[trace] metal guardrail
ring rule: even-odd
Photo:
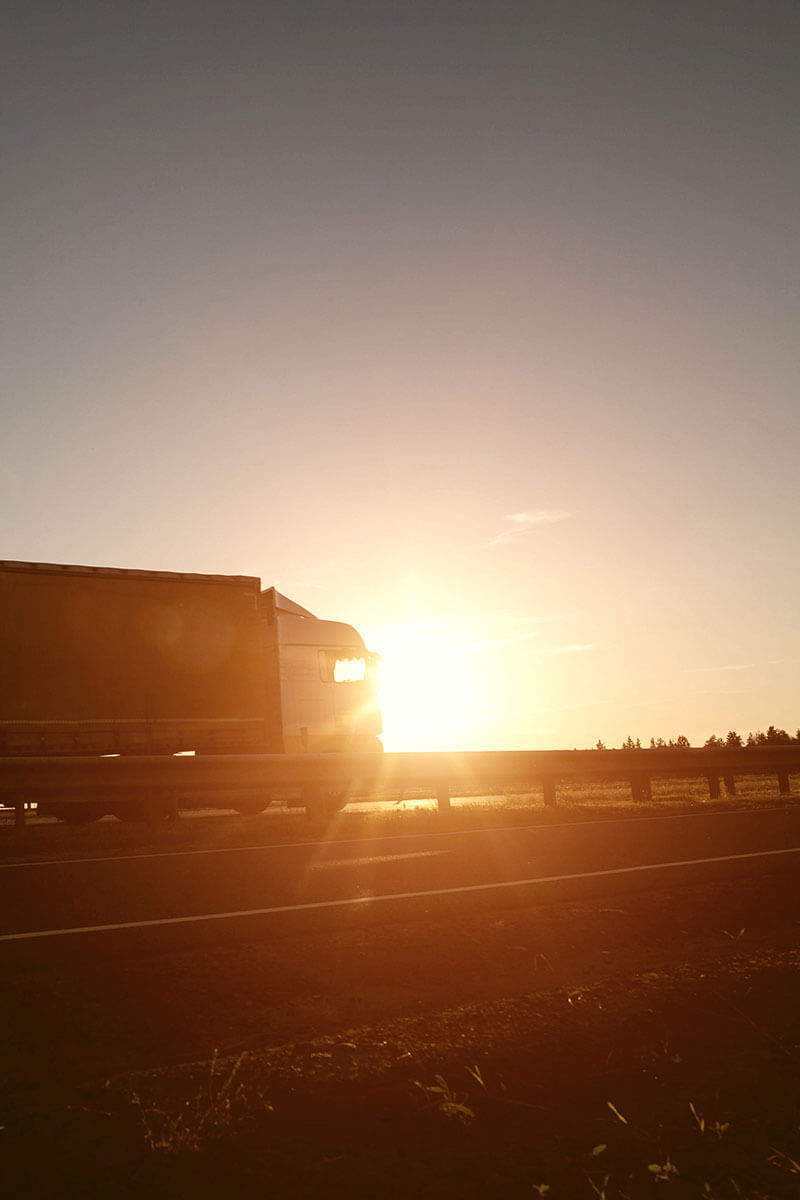
[[[350,789],[396,791],[424,787],[433,790],[440,810],[448,810],[451,796],[501,785],[541,791],[545,805],[555,806],[558,781],[579,777],[629,782],[634,801],[651,800],[651,779],[659,777],[707,778],[711,799],[721,796],[720,779],[733,795],[737,775],[775,775],[781,795],[790,794],[790,773],[800,771],[800,745],[738,749],[669,749],[557,751],[504,751],[214,756],[161,756],[0,758],[0,801],[15,809],[17,826],[24,824],[26,803],[57,799],[59,804],[84,803],[104,798],[127,799],[155,795],[166,798],[293,789],[301,794],[309,816],[321,816],[325,811],[325,796]]]

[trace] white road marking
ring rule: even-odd
[[[400,854],[372,855],[365,857],[315,861],[312,865],[312,870],[322,870],[330,868],[336,868],[360,866],[376,863],[382,864],[391,862],[441,856],[453,852],[445,850],[428,850]]]
[[[651,864],[603,870],[436,889],[284,905],[248,910],[158,919],[0,935],[0,942],[27,940],[52,937],[194,923],[334,908],[344,908],[359,905],[506,889],[542,884],[625,875],[650,871],[746,860],[800,853],[800,846],[782,849],[716,857]]]
[[[644,817],[610,818],[518,826],[508,825],[485,828],[444,830],[439,832],[399,834],[310,842],[276,843],[231,847],[223,847],[178,851],[171,850],[136,854],[84,858],[58,859],[0,863],[0,870],[65,865],[78,865],[113,862],[137,861],[164,858],[297,849],[316,849],[334,844],[338,846],[361,845],[365,842],[373,842],[443,838],[457,836],[515,832],[522,833],[538,833],[544,831],[569,829],[590,826],[608,826],[744,815],[766,815],[772,813],[781,813],[785,815],[793,810],[782,808],[756,810],[744,809],[702,812],[687,812]]]

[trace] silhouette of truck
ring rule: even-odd
[[[194,574],[24,562],[0,561],[0,756],[291,754],[381,750],[377,660],[351,625],[319,619],[255,577]],[[39,809],[66,820],[92,819],[103,813],[102,805],[49,802]],[[270,801],[270,795],[240,796],[230,806],[246,812],[261,811]],[[106,810],[133,819],[141,814],[138,801],[109,802]]]

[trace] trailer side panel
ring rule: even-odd
[[[25,753],[206,752],[255,752],[267,749],[268,701],[258,603],[260,580],[248,577],[211,576],[0,562],[0,753]]]

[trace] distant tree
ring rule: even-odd
[[[725,739],[725,747],[728,749],[737,749],[742,748],[743,742],[741,735],[730,729]]]
[[[711,735],[704,744],[704,748],[711,749],[721,749],[725,747],[725,743],[722,738],[715,735]]]
[[[761,746],[766,744],[767,738],[763,731],[749,732],[746,741],[746,746]]]
[[[766,742],[770,745],[786,745],[791,743],[791,739],[785,729],[778,729],[773,725],[769,725],[766,735]]]
[[[800,729],[799,727],[795,734],[794,741],[799,744],[800,744]]]
[[[595,750],[606,750],[606,745],[602,740],[598,740],[595,746]]]
[[[666,748],[667,743],[665,741],[661,736],[655,741],[655,748],[659,749]]]
[[[676,748],[690,748],[690,743],[687,737],[680,735],[676,740],[675,744]]]

